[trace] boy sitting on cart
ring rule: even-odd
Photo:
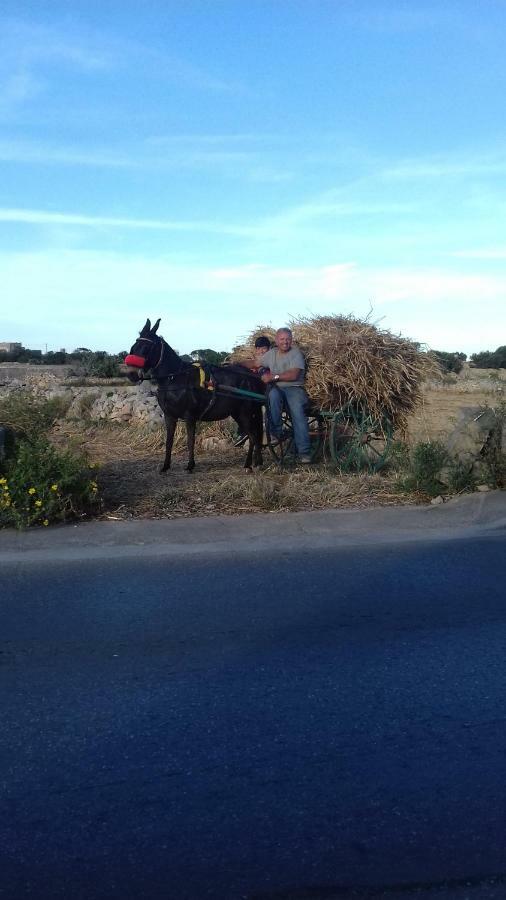
[[[305,362],[303,355],[298,347],[293,346],[293,336],[290,328],[280,328],[276,333],[276,345],[265,351],[261,357],[261,366],[265,369],[261,376],[263,382],[269,386],[268,395],[268,411],[272,434],[280,440],[282,436],[282,414],[285,403],[288,408],[292,421],[295,443],[300,462],[304,464],[311,464],[309,430],[306,410],[308,402],[308,397],[304,388]],[[252,370],[259,366],[256,359],[241,363]]]

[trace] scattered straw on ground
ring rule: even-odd
[[[399,493],[394,478],[381,475],[340,475],[333,467],[322,464],[306,469],[281,471],[265,452],[265,467],[250,474],[243,469],[245,449],[234,449],[230,441],[226,439],[227,428],[221,423],[202,429],[198,439],[196,456],[197,466],[192,475],[185,472],[186,460],[183,431],[173,458],[173,467],[169,473],[161,475],[159,470],[163,457],[163,430],[154,433],[129,425],[89,426],[76,434],[74,425],[63,425],[54,434],[54,441],[86,450],[91,461],[98,466],[96,478],[103,504],[103,516],[111,518],[151,517],[168,518],[223,514],[229,515],[255,512],[301,510],[399,505],[414,502],[413,498]],[[213,449],[205,449],[206,440],[217,442]]]

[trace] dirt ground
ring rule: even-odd
[[[79,442],[97,468],[96,476],[102,501],[102,515],[107,518],[155,517],[172,518],[197,515],[236,514],[251,512],[357,507],[413,503],[416,499],[400,494],[393,478],[379,475],[341,475],[331,466],[324,463],[309,467],[282,470],[270,459],[268,449],[264,454],[264,466],[260,470],[248,472],[243,468],[244,450],[223,446],[219,438],[217,447],[197,450],[195,471],[191,474],[186,472],[186,452],[179,450],[174,455],[171,472],[160,474],[159,470],[163,457],[163,448],[151,446],[148,453],[129,443],[132,430],[130,426],[117,426],[111,428],[91,429],[79,436],[73,435],[73,444]]]
[[[161,475],[159,470],[163,457],[163,431],[145,432],[131,425],[90,425],[76,435],[75,425],[63,425],[56,439],[62,444],[84,449],[97,468],[97,479],[102,500],[102,515],[107,518],[162,517],[243,513],[258,511],[315,509],[345,507],[364,507],[426,502],[427,498],[401,493],[396,473],[372,475],[341,474],[328,461],[311,467],[282,470],[271,460],[268,449],[264,453],[264,467],[258,472],[247,474],[243,468],[245,449],[234,449],[229,426],[217,423],[206,427],[197,439],[195,472],[190,475],[185,471],[186,457],[184,433],[181,425],[177,432],[171,472]],[[505,381],[491,383],[485,378],[475,381],[456,379],[430,385],[424,390],[424,402],[411,418],[406,436],[409,443],[441,439],[450,433],[464,410],[499,405],[504,395],[502,391]]]

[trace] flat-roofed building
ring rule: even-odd
[[[18,342],[0,342],[0,351],[10,353],[22,350],[23,348],[22,343]]]

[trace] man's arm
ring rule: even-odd
[[[270,372],[261,376],[263,382],[267,384],[273,382],[290,382],[300,380],[303,378],[303,370],[299,368],[294,368],[286,371],[279,375],[274,375]]]

